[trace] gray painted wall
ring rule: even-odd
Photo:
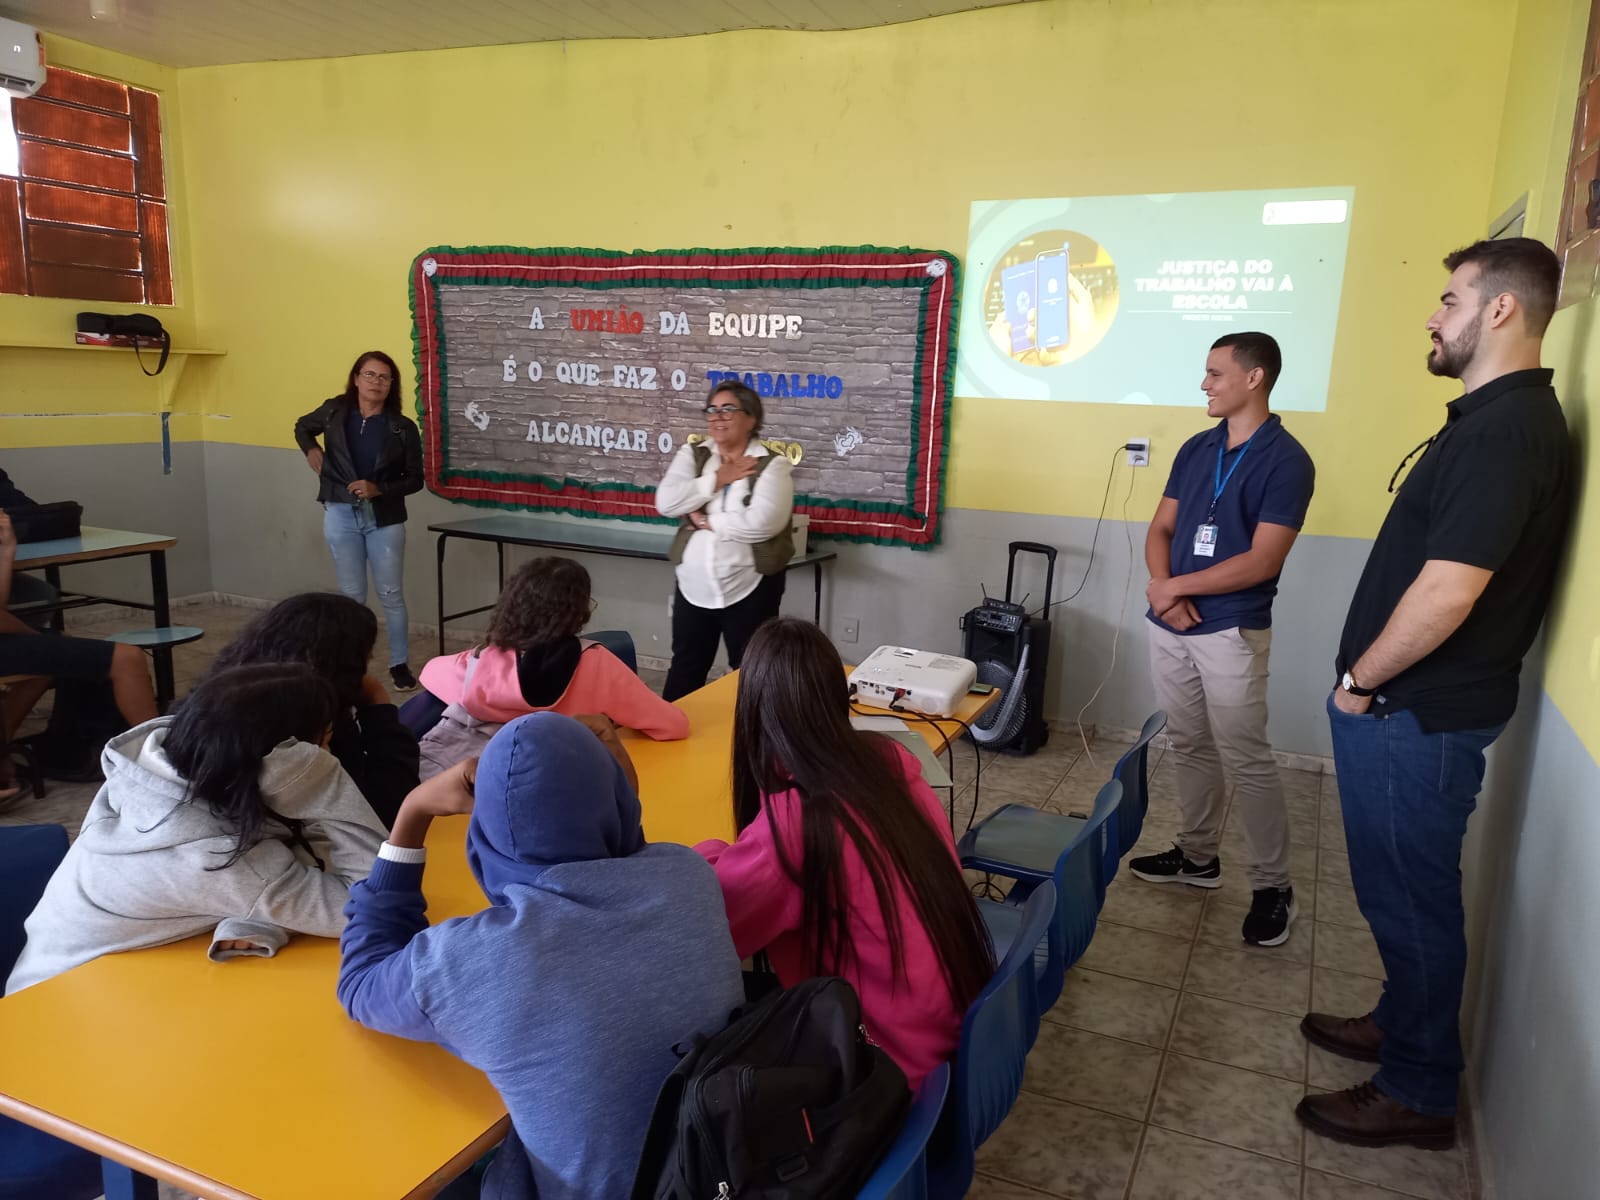
[[[1004,588],[1007,542],[1030,539],[1059,547],[1056,598],[1067,595],[1083,576],[1095,522],[1088,519],[954,509],[947,512],[943,545],[932,552],[826,542],[839,552],[824,589],[823,625],[837,640],[848,617],[860,621],[858,642],[839,645],[844,655],[862,655],[885,642],[958,652],[960,615],[981,601],[980,579],[995,594]],[[296,451],[212,443],[205,447],[206,494],[211,510],[209,549],[211,586],[218,591],[267,598],[334,585],[331,564],[322,538],[315,480]],[[1085,721],[1136,728],[1153,706],[1144,635],[1143,522],[1106,521],[1089,579],[1080,597],[1055,609],[1047,716],[1074,719],[1104,677],[1107,682]],[[1307,536],[1291,553],[1276,611],[1270,729],[1278,750],[1321,755],[1330,752],[1323,706],[1344,611],[1370,544],[1363,540]],[[666,658],[670,651],[668,604],[674,583],[668,564],[584,555],[600,606],[595,624],[632,630],[641,653]],[[425,532],[427,524],[479,515],[486,510],[450,504],[427,493],[411,498],[406,589],[414,623],[435,621],[434,536]],[[494,549],[453,540],[447,561],[447,605],[454,610],[494,600]],[[791,572],[784,611],[807,617],[813,611],[810,571]],[[1032,592],[1031,605],[1043,599],[1042,560],[1035,556],[1021,561],[1017,593]],[[533,552],[512,549],[507,563]]]
[[[209,556],[205,446],[198,443],[175,443],[171,474],[163,474],[159,443],[0,450],[0,465],[23,491],[37,502],[75,500],[84,505],[84,524],[176,536],[179,544],[167,554],[170,595],[177,596],[212,590]],[[63,583],[67,588],[144,601],[149,598],[150,581],[147,557],[63,568]]]
[[[1481,1109],[1483,1177],[1503,1200],[1574,1200],[1600,1191],[1600,1143],[1589,1133],[1600,1104],[1600,949],[1594,934],[1595,913],[1600,910],[1600,875],[1594,870],[1594,852],[1600,844],[1600,768],[1549,696],[1526,678],[1522,710],[1497,745],[1464,865],[1469,885],[1469,1065]]]

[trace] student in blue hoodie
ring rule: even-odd
[[[432,778],[407,796],[370,877],[352,889],[337,996],[350,1015],[371,1029],[442,1046],[485,1073],[506,1102],[514,1128],[489,1167],[480,1194],[500,1200],[587,1200],[628,1195],[657,1091],[676,1063],[674,1043],[720,1030],[745,993],[715,872],[688,847],[644,842],[637,797],[618,762],[593,733],[572,718],[544,711],[510,721],[493,737],[482,755]],[[492,907],[430,928],[423,891],[424,838],[434,816],[472,812],[467,839],[468,861]]]

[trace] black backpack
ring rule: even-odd
[[[889,1056],[865,1036],[858,996],[847,981],[832,977],[813,978],[738,1009],[722,1033],[694,1039],[658,1094],[634,1183],[632,1200],[797,1200],[854,1195],[897,1134],[911,1098],[905,1075]]]

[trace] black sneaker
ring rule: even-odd
[[[1289,929],[1298,913],[1292,888],[1260,888],[1254,891],[1250,910],[1243,921],[1242,934],[1244,942],[1265,947],[1272,947],[1284,943],[1289,935]]]
[[[402,692],[415,691],[418,687],[418,681],[412,673],[408,664],[400,664],[390,667],[391,680],[394,690]]]
[[[1146,881],[1158,883],[1177,882],[1210,889],[1220,888],[1220,857],[1212,859],[1209,863],[1201,864],[1188,860],[1180,849],[1176,846],[1163,853],[1131,859],[1128,867],[1136,877]]]

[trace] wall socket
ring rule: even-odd
[[[1129,438],[1126,443],[1129,448],[1127,452],[1127,464],[1132,467],[1145,467],[1149,465],[1149,456],[1150,438]]]
[[[857,643],[859,630],[859,620],[855,618],[847,618],[842,622],[841,635],[841,641],[848,643]]]

